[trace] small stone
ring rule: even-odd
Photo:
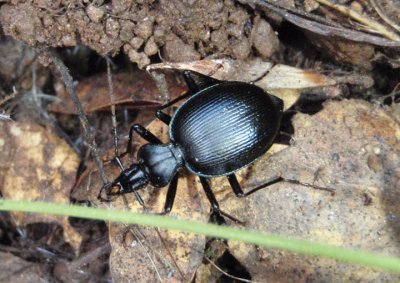
[[[236,43],[232,45],[232,50],[233,56],[237,59],[245,59],[249,56],[251,49],[251,47],[249,42],[246,38],[242,39],[244,40],[236,41]]]
[[[129,42],[133,49],[137,50],[138,49],[143,45],[144,41],[142,38],[138,37],[135,37],[131,39],[130,42]]]
[[[94,23],[99,23],[103,17],[104,15],[104,11],[102,8],[94,6],[95,5],[91,4],[87,6],[86,11],[87,14],[91,21],[96,22]]]
[[[192,61],[199,60],[201,56],[200,55],[194,48],[193,46],[186,44],[179,38],[175,36],[168,40],[167,41],[163,48],[164,54],[163,54],[165,59],[172,62],[188,62]]]
[[[144,49],[145,54],[149,56],[157,54],[158,50],[159,50],[157,44],[155,42],[154,37],[150,37],[150,38],[146,43]]]
[[[253,45],[263,59],[269,58],[278,50],[279,46],[279,40],[277,36],[272,28],[267,21],[259,18],[258,21],[256,18],[253,32],[252,41]]]
[[[152,34],[154,19],[153,17],[149,16],[145,18],[144,19],[144,20],[138,24],[135,30],[136,35],[137,35],[145,40],[147,40]]]
[[[142,52],[138,52],[135,50],[131,49],[128,54],[130,60],[133,62],[137,63],[139,68],[142,69],[146,66],[150,64],[150,59]]]

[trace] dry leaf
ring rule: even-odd
[[[112,75],[113,92],[115,101],[115,105],[124,106],[135,108],[152,107],[159,106],[165,103],[165,98],[162,97],[152,77],[146,71],[137,71],[130,73],[120,73]],[[109,89],[107,75],[103,73],[97,76],[88,78],[83,80],[77,85],[76,92],[83,107],[86,112],[103,111],[108,111],[110,108],[110,102]],[[73,103],[65,89],[64,84],[56,84],[57,96],[61,100],[57,102],[53,102],[50,106],[51,111],[67,114],[77,114],[75,107]],[[182,94],[186,88],[182,86],[175,81],[171,75],[166,77],[169,90],[170,98],[173,99]]]
[[[0,263],[1,261],[0,270],[0,282],[13,282],[17,283],[34,282],[43,282],[47,281],[47,276],[45,273],[46,271],[41,264],[27,261],[9,253],[0,252]]]
[[[16,200],[35,201],[39,201],[68,204],[69,200],[70,191],[75,181],[76,172],[79,164],[79,158],[75,152],[70,148],[66,142],[38,125],[31,124],[9,123],[2,122],[0,125],[0,132],[3,133],[0,139],[0,150],[2,153],[0,160],[1,167],[0,176],[1,192],[4,198]],[[81,237],[70,225],[67,217],[58,217],[49,215],[12,212],[17,225],[25,225],[38,222],[53,222],[58,223],[63,226],[65,240],[70,243],[77,253],[81,242]]]
[[[175,282],[190,281],[202,260],[205,244],[205,237],[192,234],[170,231],[161,231],[157,233],[156,229],[132,226],[128,227],[122,224],[110,224],[110,241],[112,248],[110,259],[110,270],[114,281],[155,282],[161,278],[163,282]],[[133,194],[128,194],[114,198],[112,202],[106,203],[96,200],[101,187],[100,179],[95,171],[89,172],[79,179],[79,185],[74,190],[74,195],[85,194],[85,190],[90,196],[90,200],[97,205],[113,209],[134,211],[144,213],[157,213],[162,212],[166,197],[167,187],[157,189],[150,186],[138,191],[145,201],[146,209],[142,208]],[[174,206],[169,216],[206,222],[209,216],[210,207],[199,182],[193,175],[183,173],[179,180]],[[149,125],[148,129],[164,142],[168,142],[168,127],[160,121],[156,120]],[[118,177],[119,171],[115,165],[108,163],[105,168],[108,176],[112,179]],[[123,161],[127,166],[136,160],[136,152],[131,156],[127,156]],[[148,143],[135,134],[136,150],[141,144]]]
[[[279,97],[284,101],[285,109],[290,108],[297,100],[303,91],[312,88],[320,88],[337,85],[341,83],[360,84],[365,85],[368,80],[367,86],[371,86],[373,82],[371,78],[364,75],[351,74],[339,76],[327,76],[311,70],[305,70],[281,64],[274,65],[269,62],[264,62],[259,58],[247,61],[224,59],[193,61],[185,63],[166,63],[154,64],[147,67],[147,71],[166,70],[174,69],[179,70],[189,70],[221,80],[249,82],[253,82],[258,86],[270,93]],[[327,95],[333,96],[334,92],[329,92]]]

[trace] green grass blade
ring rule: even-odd
[[[49,214],[100,220],[142,225],[194,233],[214,237],[240,241],[250,244],[254,244],[265,247],[274,248],[295,252],[300,254],[309,255],[377,268],[400,273],[400,259],[368,252],[358,251],[296,239],[290,239],[283,237],[270,235],[254,231],[242,230],[230,227],[176,219],[171,217],[156,215],[136,213],[106,209],[93,208],[70,205],[65,205],[49,203],[17,201],[0,199],[0,210],[7,211],[16,211]]]

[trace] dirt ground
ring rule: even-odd
[[[168,142],[168,128],[154,117],[156,108],[188,91],[181,74],[184,69],[193,71],[197,83],[203,83],[202,75],[225,81],[239,81],[255,84],[284,101],[285,111],[276,145],[252,165],[236,173],[245,192],[278,174],[286,180],[241,199],[235,197],[226,178],[216,178],[209,181],[223,211],[241,220],[244,224],[227,221],[226,225],[395,256],[399,255],[400,221],[400,89],[400,3],[388,0],[350,1],[307,0],[303,1],[209,0],[33,1],[10,0],[0,2],[0,193],[3,198],[73,204],[145,212],[132,194],[116,197],[110,202],[99,201],[98,196],[104,183],[115,179],[120,171],[114,163],[115,142],[111,108],[115,104],[119,152],[125,152],[130,127],[134,122],[145,126],[164,142]],[[41,280],[47,282],[287,282],[395,282],[400,280],[397,274],[274,250],[171,231],[79,219],[0,212],[0,281],[32,282]],[[210,207],[197,177],[183,170],[179,174],[178,193],[170,216],[211,223]],[[141,191],[147,211],[160,212],[163,208],[167,190],[148,186]],[[136,152],[145,141],[134,135],[132,154],[123,155],[122,161],[126,166],[136,161]],[[71,89],[75,89],[87,120],[70,97]],[[171,115],[179,104],[168,110]]]

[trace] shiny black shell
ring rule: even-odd
[[[204,89],[192,96],[179,107],[172,118],[169,131],[171,141],[182,153],[186,168],[198,176],[211,177],[227,175],[253,162],[270,148],[279,130],[283,109],[283,102],[278,98],[267,93],[255,85],[238,82],[222,82]]]

